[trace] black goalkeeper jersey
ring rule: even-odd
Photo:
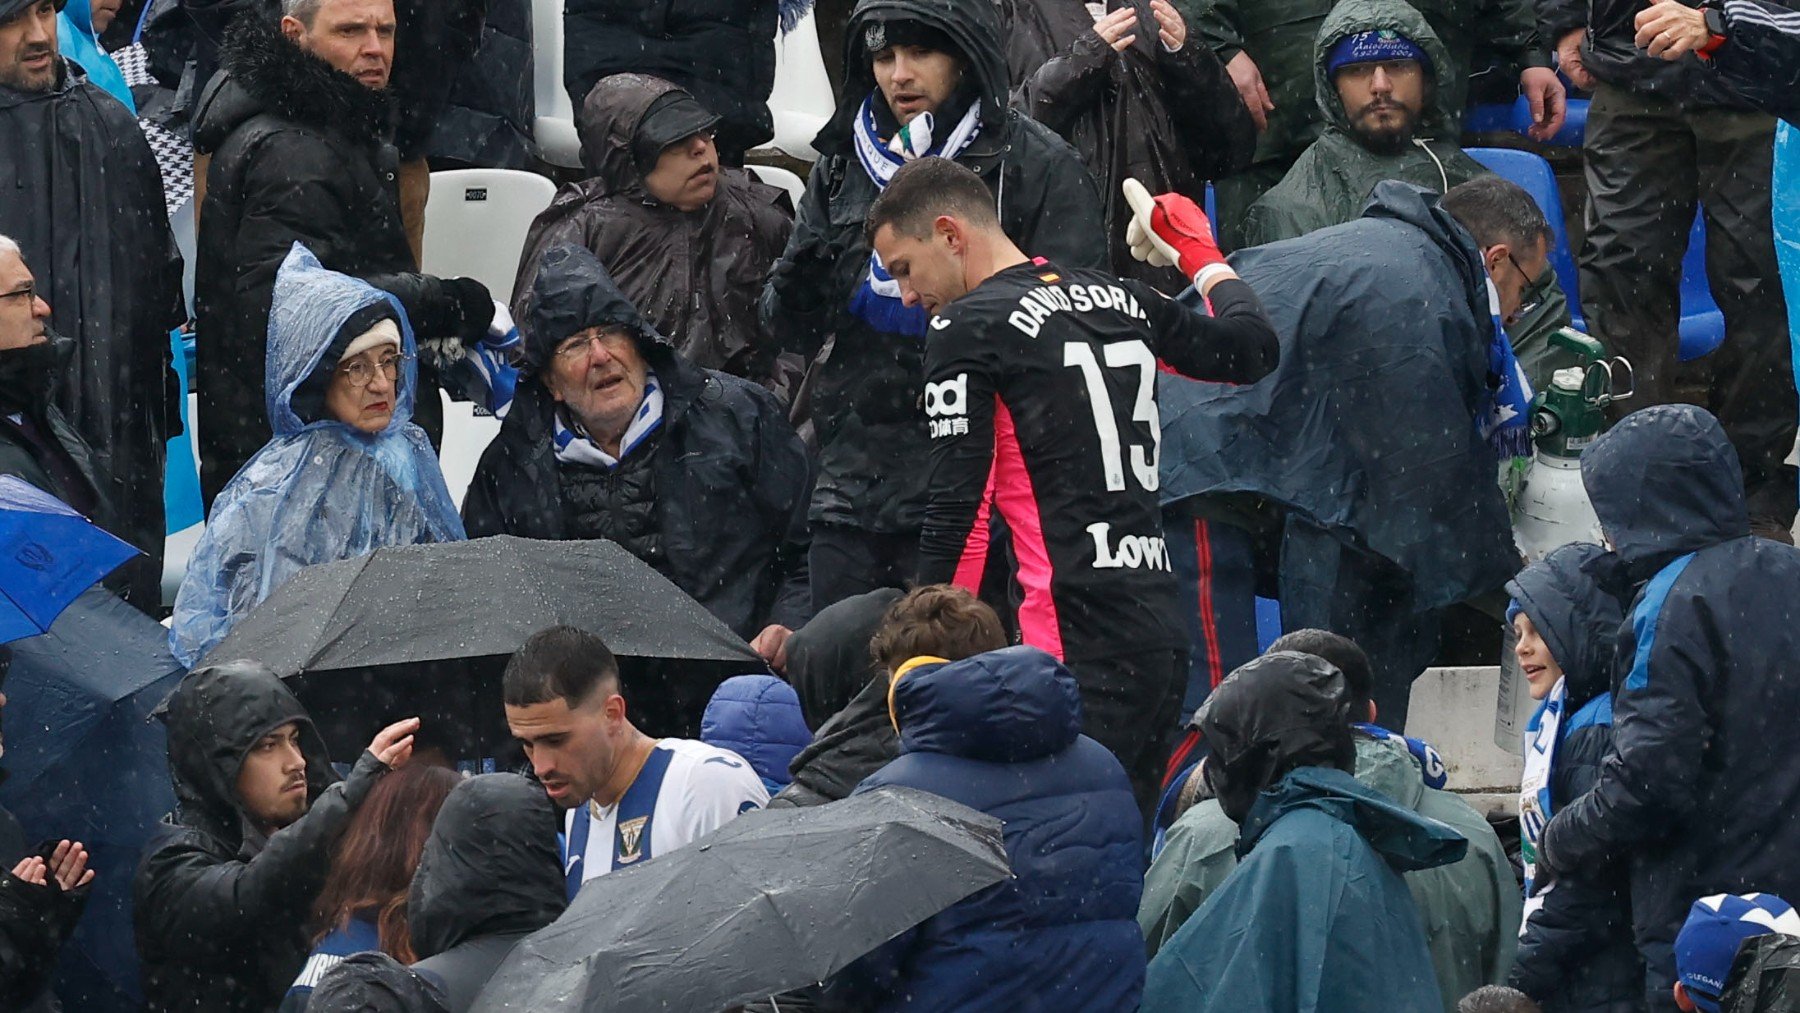
[[[1171,560],[1163,536],[1158,491],[1159,422],[1155,374],[1165,366],[1197,380],[1251,383],[1274,367],[1277,338],[1250,287],[1238,280],[1221,281],[1211,291],[1212,317],[1193,312],[1147,286],[1091,270],[1066,271],[1042,260],[1004,269],[942,309],[930,323],[926,356],[925,406],[933,448],[929,499],[920,546],[920,581],[980,588],[995,516],[1005,520],[1023,593],[1018,619],[1023,641],[1070,662],[1186,646]]]

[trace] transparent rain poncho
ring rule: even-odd
[[[227,635],[232,625],[302,567],[361,556],[383,546],[462,540],[465,533],[437,459],[423,431],[411,423],[418,379],[413,332],[397,301],[360,280],[326,270],[306,247],[296,243],[282,264],[275,283],[268,335],[266,406],[274,436],[228,483],[212,506],[207,526],[191,557],[175,605],[170,636],[171,651],[190,666]],[[384,430],[370,436],[329,417],[302,419],[291,404],[296,390],[315,369],[341,329],[364,308],[383,300],[391,306],[401,332],[403,357],[392,418]]]

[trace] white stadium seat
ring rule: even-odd
[[[509,303],[526,235],[532,220],[549,205],[556,192],[555,184],[541,175],[515,170],[487,169],[460,169],[431,173],[431,190],[426,206],[421,270],[428,274],[443,277],[472,277],[485,284],[496,299]]]
[[[563,81],[563,0],[532,0],[532,19],[535,99],[537,116],[533,132],[542,158],[550,164],[570,168],[580,168],[580,144],[574,121],[574,110]]]
[[[772,92],[768,103],[774,122],[773,147],[801,161],[814,162],[819,156],[810,143],[836,109],[834,94],[823,62],[813,14],[810,8],[794,30],[776,39],[776,71]]]
[[[780,187],[788,191],[795,207],[798,208],[804,194],[805,184],[804,180],[792,171],[776,166],[752,164],[746,166],[762,183]]]

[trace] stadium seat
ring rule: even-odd
[[[532,0],[532,20],[535,104],[537,116],[534,127],[534,134],[543,160],[553,165],[580,168],[580,144],[574,121],[574,109],[563,81],[563,0]]]
[[[813,163],[819,156],[810,143],[835,111],[835,98],[823,61],[811,5],[792,31],[776,37],[776,69],[773,87],[768,103],[774,122],[774,137],[770,145],[796,159]]]
[[[1589,99],[1568,99],[1564,124],[1554,136],[1544,143],[1548,146],[1578,148],[1582,146],[1589,104]],[[1509,111],[1509,121],[1507,127],[1522,135],[1526,134],[1532,124],[1529,103],[1525,96],[1520,94]]]
[[[1549,260],[1567,299],[1575,329],[1583,329],[1584,320],[1579,306],[1577,268],[1568,239],[1561,198],[1552,167],[1541,156],[1525,151],[1495,148],[1468,148],[1467,154],[1500,176],[1522,187],[1533,197],[1549,221],[1553,237]]]
[[[493,169],[460,169],[432,173],[430,195],[426,204],[422,270],[431,275],[472,277],[484,283],[496,299],[510,303],[519,260],[531,221],[552,202],[556,189],[552,181],[530,172]]]
[[[1706,236],[1703,215],[1697,211],[1682,264],[1680,299],[1681,308],[1679,358],[1684,362],[1701,357],[1717,349],[1723,342],[1725,335],[1723,316],[1712,295],[1705,270],[1705,252]]]
[[[777,166],[750,164],[745,167],[762,182],[771,185],[780,187],[788,192],[795,207],[798,208],[804,194],[805,181],[792,171]]]

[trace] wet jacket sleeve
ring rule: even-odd
[[[1164,847],[1147,871],[1137,920],[1146,940],[1147,954],[1152,957],[1190,918],[1236,867],[1235,847],[1238,828],[1223,814],[1216,801],[1208,800],[1197,804],[1167,829]]]
[[[1191,32],[1217,56],[1221,64],[1227,63],[1245,48],[1241,30],[1240,0],[1189,0],[1178,4]]]
[[[59,951],[80,918],[91,885],[66,893],[47,875],[46,885],[30,884],[7,871],[0,871],[0,1009],[23,1009],[43,992],[55,968]]]
[[[839,307],[829,291],[835,261],[843,251],[842,238],[835,242],[829,219],[828,192],[841,171],[834,159],[816,165],[808,180],[785,250],[772,268],[760,300],[760,317],[770,333],[779,336],[781,350],[795,352],[810,361],[821,349]]]
[[[145,930],[167,940],[254,938],[273,919],[304,920],[327,875],[331,850],[365,796],[387,767],[365,750],[348,778],[323,792],[304,817],[271,835],[263,849],[248,861],[223,861],[190,834],[151,854],[140,872],[135,901],[138,917]],[[212,951],[224,957],[230,950],[195,946],[189,958],[202,963]]]
[[[1543,45],[1552,51],[1563,36],[1571,31],[1587,27],[1589,12],[1589,0],[1538,0],[1537,13]]]
[[[1793,124],[1800,124],[1800,13],[1758,0],[1727,0],[1723,9],[1727,41],[1706,61],[1728,86],[1761,109]]]
[[[1596,786],[1556,814],[1542,833],[1540,864],[1556,873],[1601,872],[1609,856],[1628,844],[1657,838],[1683,822],[1697,807],[1697,787],[1710,734],[1702,701],[1710,697],[1706,655],[1687,648],[1702,641],[1692,601],[1678,598],[1659,599],[1647,592],[1632,614],[1627,633],[1638,640],[1630,668],[1614,696],[1614,747],[1602,764]]]
[[[1272,371],[1278,358],[1277,335],[1251,286],[1237,278],[1217,282],[1208,295],[1214,315],[1204,316],[1141,283],[1126,281],[1150,317],[1157,357],[1190,379],[1241,384],[1253,383]]]
[[[767,622],[798,630],[811,616],[808,512],[812,482],[811,467],[802,441],[789,424],[773,396],[758,386],[753,392],[759,403],[758,440],[760,449],[754,494],[772,539],[778,540],[774,560],[774,577],[777,583]]]
[[[1509,63],[1515,72],[1530,68],[1551,66],[1547,46],[1540,37],[1537,12],[1532,0],[1484,0],[1477,12],[1473,38],[1484,40],[1484,48]]]
[[[995,371],[980,352],[982,346],[970,323],[955,320],[942,330],[934,332],[926,353],[926,410],[932,433],[928,495],[919,549],[919,583],[953,583],[963,559],[986,560],[988,550],[986,526],[978,523],[987,504],[989,478],[994,463],[996,390]]]
[[[1013,67],[1014,78],[1022,82],[1012,92],[1012,104],[1034,119],[1065,137],[1082,114],[1089,111],[1101,99],[1109,79],[1108,66],[1116,54],[1093,30],[1078,35],[1068,49],[1042,62],[1031,73],[1018,66]]]
[[[236,246],[237,262],[245,267],[235,275],[240,298],[257,291],[266,304],[278,269],[294,242],[302,242],[330,268],[342,237],[359,235],[364,223],[346,221],[344,209],[352,205],[348,195],[336,192],[342,174],[326,148],[312,145],[284,144],[268,148],[252,159],[245,178],[243,208]],[[408,272],[372,275],[363,279],[400,300],[419,339],[457,337],[469,342],[480,338],[492,318],[492,304],[480,283]]]
[[[1170,53],[1157,44],[1158,65],[1170,116],[1186,148],[1195,175],[1202,179],[1213,179],[1247,169],[1254,156],[1257,139],[1255,123],[1218,55],[1192,38],[1180,50]]]

